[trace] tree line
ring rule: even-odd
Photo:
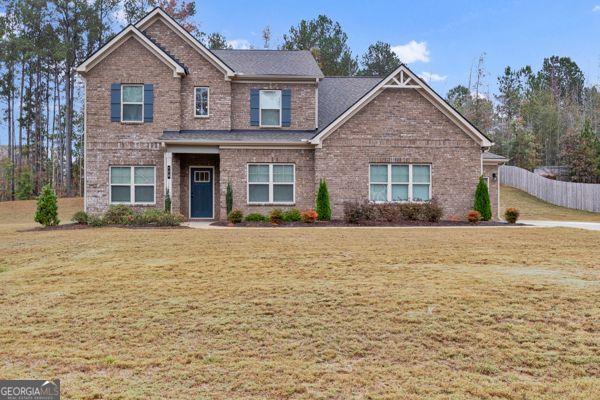
[[[83,182],[83,86],[74,68],[129,23],[134,23],[155,6],[160,6],[207,46],[213,49],[231,48],[231,43],[219,32],[205,33],[191,19],[197,12],[194,1],[168,0],[9,0],[0,2],[4,13],[0,15],[0,114],[7,137],[7,146],[0,147],[0,200],[31,197],[38,194],[45,183],[50,183],[59,194],[64,196],[81,195]],[[569,165],[573,181],[600,182],[600,94],[597,86],[585,85],[585,77],[575,62],[566,57],[548,57],[539,72],[527,66],[517,69],[507,68],[498,79],[498,94],[493,97],[485,91],[487,75],[483,55],[469,82],[451,89],[447,95],[448,101],[494,141],[494,151],[510,158],[512,164],[530,169],[538,165]],[[361,57],[354,55],[348,44],[348,36],[339,24],[323,14],[313,19],[299,21],[274,45],[269,25],[262,29],[263,47],[293,50],[310,50],[326,76],[385,76],[402,63],[388,42],[374,42]]]

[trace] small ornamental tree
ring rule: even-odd
[[[226,190],[226,208],[227,214],[228,216],[231,212],[233,208],[233,190],[231,184],[231,182],[228,182]]]
[[[487,221],[492,218],[492,214],[491,205],[488,188],[483,177],[484,176],[480,176],[479,182],[476,189],[475,195],[474,206],[474,210],[480,212],[482,220]]]
[[[316,202],[316,211],[318,215],[318,219],[322,221],[327,220],[331,220],[331,215],[332,213],[330,204],[330,200],[327,185],[325,180],[321,179],[320,182]]]
[[[58,225],[60,221],[59,222],[57,211],[57,199],[56,195],[50,184],[43,187],[41,195],[37,198],[37,208],[34,220],[39,223],[45,226],[54,226]]]
[[[164,202],[164,211],[168,213],[172,212],[171,211],[171,203],[170,192],[168,188],[167,187]]]

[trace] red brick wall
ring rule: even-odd
[[[369,163],[430,163],[432,170],[432,195],[441,201],[446,217],[456,216],[462,219],[472,206],[474,193],[481,171],[481,152],[479,146],[427,100],[415,90],[397,90],[387,89],[323,141],[323,148],[315,150],[315,183],[321,178],[327,179],[332,204],[334,217],[339,218],[343,217],[343,203],[347,201],[363,201],[368,199],[369,187]]]

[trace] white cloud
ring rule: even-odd
[[[237,49],[250,49],[253,47],[252,46],[248,40],[244,39],[235,39],[231,40],[226,41],[232,48]]]
[[[408,44],[392,46],[391,49],[399,58],[402,62],[408,64],[413,63],[417,61],[425,62],[429,62],[429,52],[426,42],[416,42],[414,39],[407,43]]]
[[[435,73],[427,72],[426,73],[425,71],[418,75],[422,79],[427,83],[432,82],[436,82],[445,81],[447,78],[447,76],[443,76]]]
[[[596,5],[592,8],[592,12],[600,12],[600,5]]]

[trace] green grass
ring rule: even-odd
[[[600,399],[600,246],[600,232],[549,228],[329,229],[325,228],[188,230],[103,228],[80,230],[17,232],[32,225],[30,206],[0,203],[0,216],[12,214],[10,223],[0,223],[0,314],[0,377],[7,379],[28,378],[60,378],[64,398],[73,399],[424,399]],[[63,212],[73,213],[80,206],[60,200]]]

